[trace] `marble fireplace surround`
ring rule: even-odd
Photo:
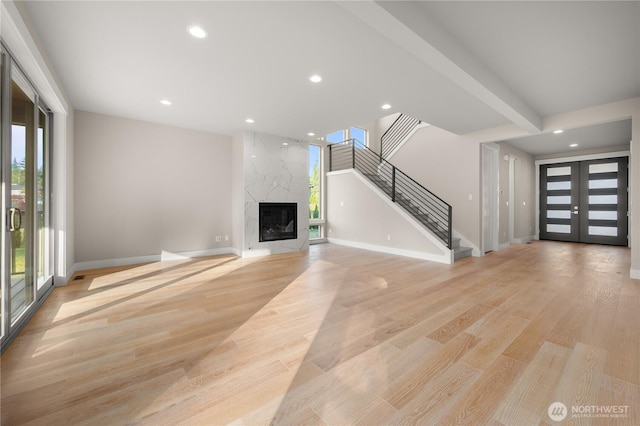
[[[307,250],[309,245],[308,239],[309,233],[308,205],[309,193],[309,180],[308,176],[309,160],[308,142],[254,132],[244,131],[243,136],[244,188],[244,237],[242,251],[242,256],[247,257]],[[259,242],[259,202],[282,203],[297,203],[297,239]]]

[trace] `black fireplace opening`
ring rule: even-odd
[[[297,239],[297,203],[259,203],[259,241],[262,242],[284,240],[293,239]]]

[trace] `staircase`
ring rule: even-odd
[[[394,201],[409,213],[425,227],[438,237],[442,242],[447,243],[449,238],[447,229],[438,221],[433,218],[432,216],[421,209],[401,192],[396,192]],[[364,176],[379,188],[388,196],[393,199],[394,199],[392,186],[378,174],[364,174]]]
[[[417,126],[421,124],[421,120],[417,119],[405,114],[400,114],[388,129],[383,134],[381,137],[381,143],[380,148],[381,158],[388,159],[405,140]]]
[[[460,245],[462,239],[458,238],[453,238],[452,241],[454,253],[454,261],[455,261],[472,256],[472,251],[473,249],[469,247],[464,247]]]
[[[449,249],[454,251],[454,260],[458,260],[471,255],[472,248],[460,247],[460,238],[452,238],[452,207],[448,204],[390,163],[381,158],[379,154],[373,151],[360,142],[354,139],[350,139],[340,144],[329,144],[329,167],[330,171],[349,169],[354,169],[358,171],[378,188],[395,203],[400,206]]]

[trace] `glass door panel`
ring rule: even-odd
[[[12,325],[34,300],[33,275],[31,266],[33,257],[33,206],[34,128],[34,103],[16,82],[12,82],[11,93],[11,135],[10,152],[11,172],[9,180],[9,185],[11,192],[11,199],[8,217],[10,236],[8,243],[10,255],[9,261],[11,321]]]

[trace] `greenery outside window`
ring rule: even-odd
[[[325,224],[322,205],[323,195],[323,161],[322,148],[320,145],[310,144],[309,147],[309,221],[310,225],[309,230],[309,237],[310,241],[324,238],[323,225]]]

